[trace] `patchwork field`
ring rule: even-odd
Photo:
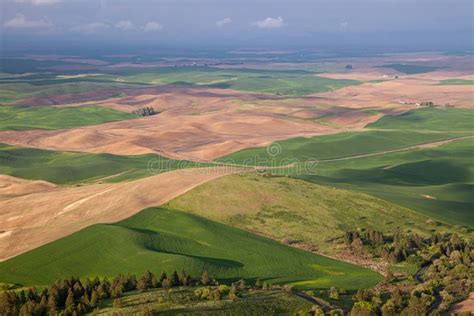
[[[17,290],[13,285],[45,287],[61,277],[113,277],[121,273],[168,272],[185,270],[198,278],[204,270],[224,283],[245,279],[252,284],[258,279],[272,284],[293,284],[309,305],[313,296],[299,291],[313,289],[321,296],[345,296],[333,306],[353,307],[352,294],[358,289],[376,286],[388,296],[393,287],[400,286],[409,295],[420,281],[421,267],[452,259],[457,255],[440,255],[445,250],[462,252],[473,237],[474,136],[473,69],[471,56],[430,53],[362,56],[328,55],[317,52],[235,52],[198,55],[125,55],[103,56],[95,52],[85,56],[37,55],[1,58],[0,86],[0,285]],[[277,309],[285,301],[298,307],[303,300],[290,295],[270,297],[252,290],[246,298],[215,304],[202,304],[210,313],[238,310],[247,302],[263,300]],[[132,291],[123,298],[126,307],[119,309],[114,299],[101,299],[102,313],[141,311],[145,294]],[[190,288],[175,288],[165,293],[166,299],[192,295]],[[193,301],[169,313],[195,311]],[[153,108],[153,115],[136,116],[146,108]],[[164,306],[153,302],[155,312]]]

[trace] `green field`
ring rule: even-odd
[[[275,143],[265,148],[257,148],[245,149],[218,160],[241,164],[278,166],[296,163],[293,167],[285,169],[273,169],[273,173],[286,174],[309,181],[368,193],[448,223],[473,228],[474,224],[472,189],[474,184],[474,167],[471,160],[474,155],[473,125],[474,111],[467,109],[443,108],[424,108],[410,111],[398,116],[385,116],[367,127],[371,128],[364,132],[352,132],[309,138],[296,138]],[[456,138],[457,141],[433,148],[410,148],[410,146]],[[305,161],[317,161],[307,169]],[[406,148],[405,151],[389,152],[398,148]],[[273,156],[272,148],[277,153]]]
[[[421,131],[428,130],[435,131],[458,132],[468,132],[474,135],[474,111],[470,109],[456,108],[436,108],[428,107],[409,111],[399,115],[387,115],[375,122],[368,125],[367,128],[382,129],[394,129],[416,131]]]
[[[95,181],[108,176],[104,181],[115,182],[139,178],[180,168],[204,166],[200,163],[172,160],[161,156],[152,154],[133,156],[53,151],[29,148],[22,148],[0,144],[0,173],[27,179],[44,180],[59,184],[71,184]]]
[[[312,288],[326,288],[332,286],[353,289],[372,286],[382,279],[379,275],[367,269],[337,261],[284,245],[275,241],[194,215],[170,209],[158,208],[150,208],[116,224],[105,224],[95,225],[61,239],[0,263],[0,282],[28,285],[47,285],[60,278],[64,278],[74,275],[82,278],[96,276],[114,276],[120,273],[129,272],[141,275],[148,269],[155,272],[179,270],[183,269],[198,277],[205,270],[218,279],[228,281],[243,278],[254,281],[259,278],[271,283],[289,283],[305,281],[306,286]]]
[[[391,68],[396,70],[399,72],[407,74],[417,74],[431,72],[436,70],[440,68],[436,67],[430,66],[417,65],[397,64],[387,64],[389,65],[384,65],[380,67]]]
[[[439,84],[440,85],[474,85],[474,80],[470,79],[447,79],[445,80],[441,80]]]
[[[169,203],[170,207],[182,210],[250,231],[254,231],[277,240],[288,239],[302,243],[310,243],[324,253],[333,255],[343,250],[342,237],[345,232],[359,228],[392,232],[396,231],[398,227],[425,235],[430,235],[435,226],[426,224],[427,217],[386,201],[359,192],[337,189],[331,186],[323,186],[296,179],[281,177],[268,177],[251,174],[226,176],[204,184],[176,198]],[[437,230],[451,230],[446,226],[437,226]]]
[[[15,130],[44,129],[48,130],[57,129],[70,128],[82,126],[93,125],[109,122],[125,120],[137,117],[129,113],[122,112],[104,107],[96,106],[67,107],[63,108],[47,107],[28,107],[6,106],[0,106],[0,130]]]
[[[19,77],[11,75],[0,79],[0,102],[13,102],[29,98],[81,93],[109,89],[116,89],[119,95],[122,88],[142,88],[148,86],[171,84],[181,84],[204,86],[226,89],[233,89],[252,92],[277,93],[285,95],[302,95],[335,90],[346,86],[360,84],[360,81],[345,79],[334,79],[317,76],[312,72],[297,70],[280,71],[276,70],[226,69],[207,67],[159,67],[147,69],[124,69],[116,70],[107,74],[101,74],[90,76],[62,77],[51,74],[32,74]]]
[[[427,148],[349,160],[318,163],[316,175],[310,175],[298,174],[300,178],[318,183],[323,183],[358,191],[362,191],[412,209],[446,222],[474,228],[474,215],[471,211],[474,207],[474,199],[472,193],[474,185],[474,166],[471,161],[474,154],[474,139],[470,138],[450,143],[436,148]]]
[[[133,74],[125,76],[122,76],[117,79],[129,83],[166,84],[172,84],[181,83],[233,89],[245,91],[272,93],[279,93],[285,95],[305,95],[315,93],[335,90],[346,86],[360,84],[360,82],[355,80],[335,79],[320,77],[311,72],[294,70],[294,71],[259,70],[243,69],[222,69],[207,67],[186,67],[184,68],[163,68],[157,69],[153,72]]]
[[[299,137],[278,142],[265,147],[251,148],[242,150],[224,157],[217,159],[217,161],[237,163],[237,164],[278,166],[288,164],[295,161],[322,160],[335,159],[383,152],[453,138],[465,135],[456,132],[448,133],[417,132],[406,130],[395,131],[389,130],[385,131],[381,130],[368,130],[360,132],[345,132],[331,135],[319,136],[308,138]],[[277,153],[274,156],[271,151],[274,147]]]

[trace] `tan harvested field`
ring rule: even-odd
[[[0,142],[22,146],[61,150],[101,153],[129,154],[159,153],[176,159],[209,160],[248,147],[265,145],[274,141],[300,136],[311,136],[338,132],[343,130],[357,130],[381,117],[380,113],[359,112],[355,113],[352,109],[323,104],[327,102],[316,97],[292,99],[281,97],[214,89],[190,88],[176,88],[168,87],[156,95],[149,94],[116,98],[100,102],[90,102],[85,105],[96,104],[124,111],[131,111],[138,107],[149,106],[165,111],[158,115],[131,120],[57,131],[34,130],[26,131],[0,131]],[[400,108],[386,107],[379,110],[392,114],[396,111],[403,111],[411,108],[400,106]],[[326,122],[315,122],[310,119],[327,116]]]
[[[361,129],[387,114],[400,114],[416,107],[419,102],[431,101],[439,105],[449,104],[458,107],[474,108],[474,88],[469,85],[437,85],[442,79],[472,79],[472,59],[468,56],[452,56],[430,53],[418,53],[362,58],[334,59],[327,62],[295,64],[289,63],[277,63],[239,64],[240,68],[258,66],[266,68],[319,67],[334,69],[318,75],[332,78],[362,80],[363,84],[343,88],[335,91],[292,98],[270,94],[245,92],[226,89],[181,85],[168,85],[139,88],[114,88],[82,93],[51,96],[40,96],[22,101],[18,104],[65,106],[81,106],[98,105],[130,113],[140,107],[151,106],[164,113],[150,117],[59,131],[0,131],[0,143],[48,149],[100,153],[129,154],[159,153],[172,158],[206,161],[249,147],[266,145],[274,141],[300,136],[313,136]],[[438,67],[437,71],[410,75],[400,73],[393,69],[379,66],[396,63]],[[168,66],[177,60],[168,59],[160,66]],[[98,74],[104,68],[120,65],[104,65],[96,69]],[[349,71],[343,69],[347,63],[355,67]],[[47,59],[66,58],[59,56],[42,56]],[[82,62],[98,65],[96,60]],[[128,66],[140,68],[143,64]],[[70,60],[76,57],[67,55]]]
[[[424,77],[409,77],[400,79],[391,79],[383,82],[373,83],[367,83],[357,86],[346,87],[333,92],[317,94],[317,96],[326,98],[332,102],[354,108],[374,107],[383,104],[391,104],[395,103],[412,105],[426,101],[431,101],[439,105],[449,104],[455,106],[469,108],[474,108],[474,89],[472,86],[454,85],[438,85],[438,80],[425,79]],[[328,75],[328,77],[336,78],[340,75]],[[450,77],[444,78],[449,79]]]
[[[0,174],[0,201],[8,198],[45,191],[52,189],[56,187],[56,185],[46,181],[36,180],[27,180],[5,175]]]
[[[62,106],[79,106],[98,105],[129,112],[139,107],[152,106],[163,113],[154,116],[131,120],[57,131],[0,131],[0,142],[14,145],[50,149],[98,153],[131,154],[158,153],[173,158],[206,161],[249,147],[263,146],[275,141],[300,136],[311,136],[357,130],[387,114],[399,114],[416,107],[417,103],[425,101],[470,108],[474,107],[474,94],[471,86],[437,85],[437,80],[413,77],[375,83],[367,82],[361,85],[345,87],[336,91],[316,94],[311,96],[292,98],[266,94],[255,94],[228,90],[199,87],[165,86],[127,91],[128,96],[103,100],[74,103]],[[95,98],[90,94],[73,96],[76,100]],[[60,100],[50,100],[53,104]]]
[[[130,217],[145,208],[162,204],[191,189],[203,183],[240,170],[236,168],[213,167],[209,168],[177,170],[137,180],[113,184],[96,184],[79,187],[56,187],[52,184],[40,181],[30,181],[4,176],[0,176],[0,224],[0,260],[4,260],[58,239],[91,225],[98,223],[111,223]]]

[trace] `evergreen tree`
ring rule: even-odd
[[[180,279],[180,283],[184,286],[188,286],[190,283],[190,277],[184,270],[181,272]]]
[[[141,292],[143,292],[147,290],[148,288],[148,283],[145,278],[144,279],[143,277],[138,280],[137,289]]]
[[[202,275],[201,282],[204,285],[208,285],[210,284],[210,280],[209,275],[207,271],[204,271]]]
[[[57,311],[59,302],[59,294],[56,288],[54,287],[49,291],[48,304],[47,302],[49,313],[54,313]]]
[[[74,295],[72,290],[70,289],[69,289],[67,297],[65,303],[65,307],[66,311],[71,313],[74,311],[75,307]]]
[[[172,274],[171,279],[173,287],[174,286],[178,286],[180,284],[179,277],[177,271],[174,271]]]
[[[91,294],[90,305],[93,308],[95,308],[97,305],[99,298],[99,296],[96,290],[93,290]]]
[[[123,285],[119,283],[113,288],[111,293],[112,297],[117,298],[121,297],[123,292]]]
[[[159,281],[160,285],[163,281],[163,280],[167,279],[167,275],[166,272],[162,272],[160,275]]]
[[[169,278],[167,278],[163,280],[162,283],[162,287],[165,289],[170,289],[172,287],[172,283],[173,284],[171,279]]]
[[[21,290],[21,291],[18,298],[19,298],[19,302],[21,305],[26,303],[27,300],[26,295],[24,291],[25,290]]]
[[[34,288],[29,288],[27,298],[27,300],[31,301],[35,301],[35,303],[38,299],[37,292],[36,294],[36,289]]]
[[[73,293],[76,300],[83,296],[84,294],[84,289],[80,281],[79,280],[75,282],[73,288]]]

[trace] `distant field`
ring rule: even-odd
[[[439,84],[442,85],[474,85],[474,80],[460,79],[447,79],[445,80],[441,80]]]
[[[61,76],[50,74],[32,74],[19,77],[12,75],[0,79],[0,102],[12,102],[27,98],[52,96],[96,91],[106,89],[117,89],[118,95],[121,88],[134,88],[148,86],[170,84],[184,84],[206,86],[227,89],[233,89],[252,92],[277,93],[285,95],[302,95],[335,90],[346,86],[360,84],[360,81],[345,79],[333,79],[316,76],[313,72],[298,70],[281,71],[277,70],[225,69],[206,67],[159,67],[143,69],[122,69],[104,74],[91,75],[86,73],[77,75]]]
[[[220,69],[208,67],[186,67],[184,68],[165,68],[157,69],[152,73],[148,72],[119,77],[119,79],[129,83],[165,84],[184,83],[222,88],[227,88],[245,91],[272,93],[277,93],[285,95],[305,95],[315,93],[335,90],[346,86],[360,84],[357,80],[334,79],[319,77],[310,72],[302,71],[287,71],[238,69]]]
[[[22,148],[5,145],[0,144],[0,173],[6,174],[27,179],[37,179],[44,180],[58,184],[71,184],[94,181],[106,177],[112,177],[104,180],[105,181],[115,182],[148,176],[154,173],[164,172],[178,168],[203,166],[203,164],[191,162],[173,160],[157,155],[150,154],[146,155],[130,156],[106,154],[96,154],[53,151],[28,148]],[[152,169],[148,170],[151,165]]]
[[[404,230],[415,231],[423,235],[429,235],[434,227],[426,224],[428,218],[402,207],[368,195],[358,192],[337,189],[332,186],[323,186],[296,179],[281,177],[267,177],[247,174],[227,176],[204,184],[176,198],[169,203],[171,208],[179,209],[222,222],[232,226],[260,233],[278,240],[285,238],[303,243],[310,243],[324,253],[333,255],[341,250],[341,243],[345,232],[359,228],[380,230],[386,232],[393,232],[399,227]],[[448,229],[446,226],[438,229]]]
[[[397,64],[388,64],[380,67],[390,68],[394,69],[400,72],[407,74],[417,74],[430,72],[434,71],[438,69],[438,67],[429,66],[417,65]]]
[[[126,271],[142,275],[147,269],[158,273],[162,271],[185,270],[197,277],[205,270],[220,280],[233,280],[244,278],[251,280],[258,278],[273,283],[287,283],[307,281],[310,288],[324,288],[335,286],[350,289],[370,287],[382,279],[379,275],[369,270],[316,255],[309,252],[289,247],[274,241],[194,215],[164,208],[154,208],[145,210],[130,218],[115,224],[92,226],[69,236],[0,263],[0,282],[19,283],[26,285],[47,285],[58,279],[73,275],[81,277],[104,276],[113,276]]]
[[[116,94],[118,97],[121,88],[129,88],[134,86],[127,85],[117,82],[99,82],[89,79],[90,81],[86,79],[58,80],[48,80],[42,83],[38,82],[32,82],[27,80],[24,82],[20,82],[2,83],[0,80],[0,103],[10,103],[19,101],[25,99],[39,97],[48,97],[91,92],[105,90],[117,89]]]
[[[129,113],[122,112],[107,108],[98,106],[66,107],[68,108],[42,107],[28,107],[6,106],[0,106],[0,130],[16,130],[39,129],[45,129],[49,130],[56,129],[70,128],[82,126],[93,125],[109,122],[131,119],[137,117]]]
[[[431,108],[427,107],[406,112],[400,115],[388,115],[383,117],[377,121],[368,125],[367,128],[388,129],[394,129],[418,131],[428,130],[439,131],[446,131],[450,132],[457,131],[468,131],[474,134],[474,110],[470,109],[454,108]]]
[[[221,161],[231,162],[239,164],[257,165],[279,165],[288,164],[295,160],[300,161],[333,159],[374,153],[397,149],[432,142],[438,141],[460,136],[460,134],[454,133],[441,133],[419,132],[407,130],[393,131],[368,130],[361,132],[347,132],[330,135],[312,137],[310,138],[296,138],[280,141],[265,147],[253,148],[245,149],[216,160]],[[277,153],[269,152],[273,147]]]

